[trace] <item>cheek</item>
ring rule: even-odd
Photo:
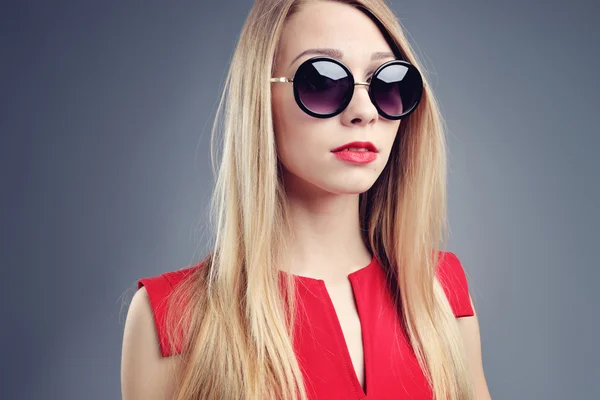
[[[398,133],[401,121],[392,121],[381,119],[377,122],[380,124],[380,128],[377,132],[377,136],[378,140],[377,144],[380,146],[380,152],[384,157],[387,162]]]
[[[282,163],[287,169],[291,170],[304,164],[313,161],[321,148],[325,148],[323,140],[319,140],[319,130],[317,124],[322,125],[322,121],[316,120],[303,112],[296,104],[289,87],[287,91],[283,90],[279,91],[273,99],[272,105],[273,115],[273,122],[277,152]]]
[[[388,154],[388,158],[391,152],[394,142],[399,134],[400,121],[396,121],[390,124],[390,129],[386,131],[385,139],[386,143],[385,146]]]
[[[324,162],[327,154],[327,144],[319,134],[320,130],[313,126],[308,125],[301,117],[295,119],[291,118],[278,122],[275,134],[278,157],[285,168],[296,175],[306,178],[305,174],[311,174],[318,166]]]

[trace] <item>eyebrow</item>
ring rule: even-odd
[[[343,58],[343,54],[340,50],[331,48],[314,48],[312,49],[308,49],[302,52],[289,64],[288,68],[296,62],[300,58],[305,55],[309,54],[313,54],[324,55],[335,58],[341,59]],[[391,52],[373,52],[370,60],[378,60],[396,56]]]

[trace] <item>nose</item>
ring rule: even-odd
[[[378,118],[378,113],[376,107],[372,102],[369,95],[369,84],[364,82],[355,82],[354,91],[350,102],[343,112],[341,117],[342,121],[345,125],[366,125],[374,123]]]

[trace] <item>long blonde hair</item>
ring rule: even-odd
[[[176,287],[168,302],[167,329],[170,348],[181,352],[174,372],[176,380],[174,399],[307,399],[302,375],[293,349],[293,329],[296,308],[294,279],[291,274],[280,275],[277,270],[286,268],[286,256],[291,233],[277,157],[271,107],[271,78],[283,24],[307,2],[290,0],[256,0],[244,25],[232,59],[212,132],[211,152],[214,156],[214,139],[220,138],[221,157],[212,204],[212,228],[215,233],[213,250],[189,278]],[[437,400],[473,399],[461,340],[455,318],[435,272],[442,243],[446,241],[446,158],[442,116],[427,83],[421,101],[416,111],[401,122],[388,164],[371,189],[359,196],[360,218],[363,227],[365,244],[389,273],[391,289],[396,299],[407,336]],[[410,47],[396,16],[382,0],[339,1],[359,8],[373,19],[398,55],[424,71]]]

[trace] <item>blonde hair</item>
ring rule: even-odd
[[[176,287],[168,302],[167,327],[169,347],[181,357],[174,372],[177,381],[174,399],[307,399],[303,377],[293,349],[293,330],[296,306],[294,280],[291,274],[280,275],[278,269],[286,269],[286,255],[291,232],[280,178],[272,119],[270,78],[274,68],[280,36],[285,22],[308,1],[258,0],[254,4],[244,25],[229,69],[212,132],[214,141],[223,118],[222,154],[212,201],[215,241],[213,250],[194,273]],[[396,299],[407,336],[437,399],[464,400],[473,398],[460,336],[454,315],[435,273],[442,242],[446,241],[446,159],[443,121],[433,94],[426,84],[420,106],[400,126],[388,164],[371,189],[359,196],[359,209],[365,244],[389,273],[391,289]],[[382,0],[341,1],[361,9],[377,23],[397,55],[423,71],[407,40],[395,15]],[[214,144],[211,140],[211,151],[214,156]]]

